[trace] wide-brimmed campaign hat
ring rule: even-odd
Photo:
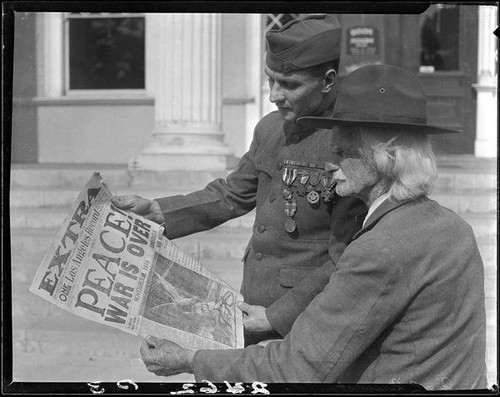
[[[404,127],[404,131],[413,131],[428,134],[460,133],[460,131],[427,124],[426,99],[424,89],[417,76],[402,68],[391,65],[367,65],[356,70],[344,78],[339,87],[339,92],[332,116],[328,118],[311,116],[298,118],[297,122],[300,126],[326,129],[338,125],[362,126],[375,125],[390,127]]]
[[[335,15],[325,14],[314,14],[288,22],[279,29],[271,30],[266,33],[268,48],[266,55],[266,63],[272,70],[285,73],[302,70],[328,62],[336,60],[340,58],[341,39],[341,26],[338,19]]]

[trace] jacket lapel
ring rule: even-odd
[[[388,213],[401,206],[411,201],[410,199],[401,201],[394,201],[386,199],[380,206],[376,208],[374,212],[370,215],[365,224],[359,231],[354,234],[351,240],[354,240],[367,231],[371,230],[378,221]]]

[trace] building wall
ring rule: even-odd
[[[69,106],[59,105],[49,105],[39,106],[37,111],[39,140],[38,149],[38,158],[40,163],[96,163],[125,164],[149,141],[154,125],[154,107],[150,105],[73,105]]]
[[[235,152],[235,156],[240,157],[245,153],[247,149],[245,139],[245,122],[247,115],[246,104],[255,100],[247,90],[246,83],[247,63],[256,61],[247,59],[247,53],[245,44],[247,31],[247,17],[243,14],[222,14],[222,94],[223,98],[222,105],[222,129],[225,135],[224,142]]]
[[[15,13],[14,90],[12,146],[12,161],[22,163],[125,163],[140,152],[142,147],[150,140],[154,125],[154,99],[147,97],[103,100],[97,97],[84,99],[70,98],[45,98],[37,96],[37,88],[44,74],[39,60],[43,47],[42,39],[35,29],[40,15],[35,13]],[[250,124],[254,124],[259,114],[249,113],[250,106],[269,101],[267,97],[258,95],[259,88],[251,90],[248,83],[254,76],[249,65],[260,61],[249,50],[252,44],[262,40],[262,33],[257,29],[252,29],[249,14],[222,14],[222,129],[224,133],[224,141],[232,150],[236,157],[241,157],[247,149],[251,131]],[[340,16],[344,32],[342,47],[341,76],[353,69],[367,63],[380,62],[398,65],[418,72],[418,16],[406,15],[345,15]],[[346,30],[356,26],[374,26],[379,32],[378,52],[372,56],[354,56],[346,52]],[[475,135],[473,122],[467,124],[468,131],[464,143],[450,145],[446,137],[437,143],[437,149],[450,153],[473,152],[472,145]],[[466,77],[460,89],[465,93],[472,91],[476,70],[466,70]],[[477,44],[477,31],[467,32],[469,53],[473,54]],[[472,120],[475,113],[475,103],[470,99],[461,106],[472,112],[465,120]],[[439,111],[430,110],[431,121],[440,121],[444,113],[436,107]],[[476,29],[469,18],[465,28]],[[466,15],[476,19],[476,14],[467,11]],[[443,102],[443,98],[437,97],[433,101]],[[474,57],[464,58],[472,62]]]
[[[22,13],[16,13],[15,20],[13,63],[13,98],[21,99],[35,97],[36,95],[36,83],[37,79],[36,60],[37,49],[36,40],[36,17],[34,14]],[[12,153],[11,158],[13,162],[21,162],[30,163],[37,162],[38,158],[37,150],[38,134],[38,129],[36,121],[36,108],[21,105],[17,106],[14,100],[13,108],[12,127],[13,131],[12,136]]]
[[[33,13],[16,13],[15,20],[14,81],[12,140],[12,163],[96,163],[125,164],[145,146],[150,139],[154,126],[154,98],[130,98],[102,99],[95,96],[91,98],[60,98],[50,99],[37,97],[37,79],[41,78],[41,68],[37,69],[36,53],[41,51],[41,37],[37,37],[36,31],[37,15]],[[246,53],[244,44],[246,39],[245,15],[224,15],[222,19],[222,77],[223,104],[222,109],[222,128],[225,134],[224,141],[234,152],[236,156],[241,156],[246,150],[246,103],[255,99],[248,97],[245,86],[246,76]]]

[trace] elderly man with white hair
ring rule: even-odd
[[[354,71],[342,83],[332,117],[305,117],[298,119],[298,123],[311,127],[332,129],[335,146],[331,161],[339,167],[334,174],[337,195],[358,197],[370,208],[362,228],[353,237],[342,255],[324,290],[316,296],[295,322],[290,333],[282,340],[238,350],[191,350],[182,348],[168,341],[146,338],[141,349],[142,357],[149,371],[164,375],[187,371],[193,372],[197,380],[224,381],[383,383],[417,383],[428,389],[471,389],[486,388],[483,265],[471,227],[455,213],[427,197],[437,177],[436,165],[429,138],[433,134],[457,132],[427,124],[425,95],[418,78],[402,68],[385,65],[369,65]]]

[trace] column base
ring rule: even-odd
[[[129,169],[130,187],[135,189],[142,190],[146,189],[154,190],[159,188],[180,194],[184,194],[201,189],[216,178],[225,178],[227,172],[193,171],[154,171],[146,170],[131,172]]]
[[[227,173],[227,156],[232,153],[227,146],[221,146],[202,149],[198,146],[199,151],[192,147],[186,147],[182,150],[178,147],[171,147],[167,150],[159,150],[158,146],[148,147],[140,154],[131,160],[128,165],[128,170],[131,186],[136,187],[168,186],[175,190],[191,190],[203,187],[215,178],[225,177]]]
[[[495,142],[491,141],[480,141],[476,140],[475,143],[475,157],[482,158],[496,158],[497,156],[497,146]]]
[[[496,90],[493,84],[476,84],[473,85],[477,92],[476,107],[477,107],[476,120],[475,156],[485,158],[493,158],[497,156],[497,119],[498,115]],[[484,78],[480,80],[488,80]]]

